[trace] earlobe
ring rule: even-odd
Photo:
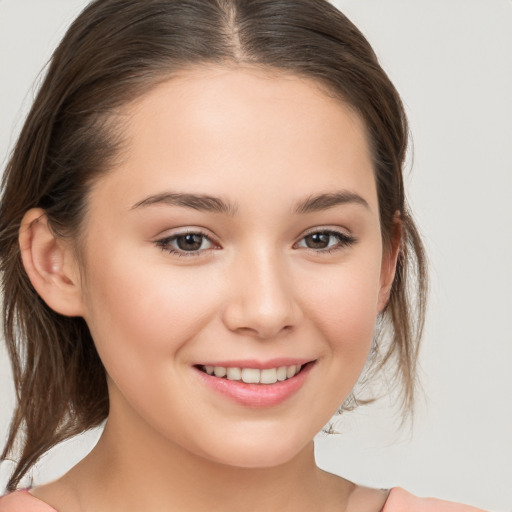
[[[19,234],[19,241],[22,261],[28,276],[35,290],[51,309],[65,316],[83,316],[83,307],[78,268],[71,248],[61,238],[57,237],[48,224],[48,219],[43,209],[35,208],[28,211],[23,218]]]
[[[399,212],[396,212],[394,216],[393,223],[394,227],[389,246],[384,248],[384,252],[382,260],[381,273],[381,285],[379,293],[378,306],[378,312],[381,313],[388,304],[396,272],[398,259],[400,254],[400,250],[402,237],[402,223]]]

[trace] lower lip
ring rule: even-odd
[[[231,399],[237,403],[248,407],[261,408],[276,406],[282,403],[293,396],[303,385],[314,363],[308,363],[297,375],[284,381],[279,381],[273,384],[248,384],[241,381],[232,381],[226,378],[220,378],[209,375],[196,368],[195,369],[205,384],[217,392]]]

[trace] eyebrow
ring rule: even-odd
[[[202,211],[226,214],[232,216],[235,214],[238,208],[235,203],[230,203],[220,198],[203,194],[167,192],[159,194],[152,195],[136,203],[131,209],[133,210],[138,208],[156,205],[162,205],[184,207]],[[348,204],[358,204],[370,209],[366,200],[358,194],[347,191],[323,193],[310,196],[298,203],[294,209],[297,214],[305,214],[325,210],[336,206]]]
[[[238,210],[235,204],[229,203],[220,198],[202,194],[182,193],[167,192],[150,196],[135,204],[131,209],[136,209],[142,207],[146,207],[154,205],[163,205],[185,207],[197,210],[210,212],[227,214],[231,216]]]
[[[363,206],[368,209],[370,208],[366,200],[358,194],[348,191],[339,191],[341,192],[323,193],[311,196],[298,203],[295,209],[295,213],[304,214],[325,210],[336,206],[348,204],[357,204]]]

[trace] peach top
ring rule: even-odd
[[[431,498],[419,498],[414,496],[401,488],[392,488],[385,505],[381,512],[485,512],[478,508]],[[26,488],[6,495],[0,498],[0,512],[57,512],[54,508],[31,495]]]

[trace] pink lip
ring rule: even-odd
[[[207,386],[219,393],[242,405],[257,408],[262,408],[275,406],[283,402],[293,396],[303,386],[314,363],[306,365],[299,373],[290,379],[272,384],[248,384],[241,381],[234,381],[209,375],[194,367],[198,375]],[[274,365],[262,367],[258,365],[254,366],[255,361],[251,362],[244,361],[244,364],[239,366],[234,364],[234,361],[229,361],[229,367],[261,368],[262,369],[283,366],[290,366],[295,363]],[[222,364],[216,364],[216,366],[225,366]]]

